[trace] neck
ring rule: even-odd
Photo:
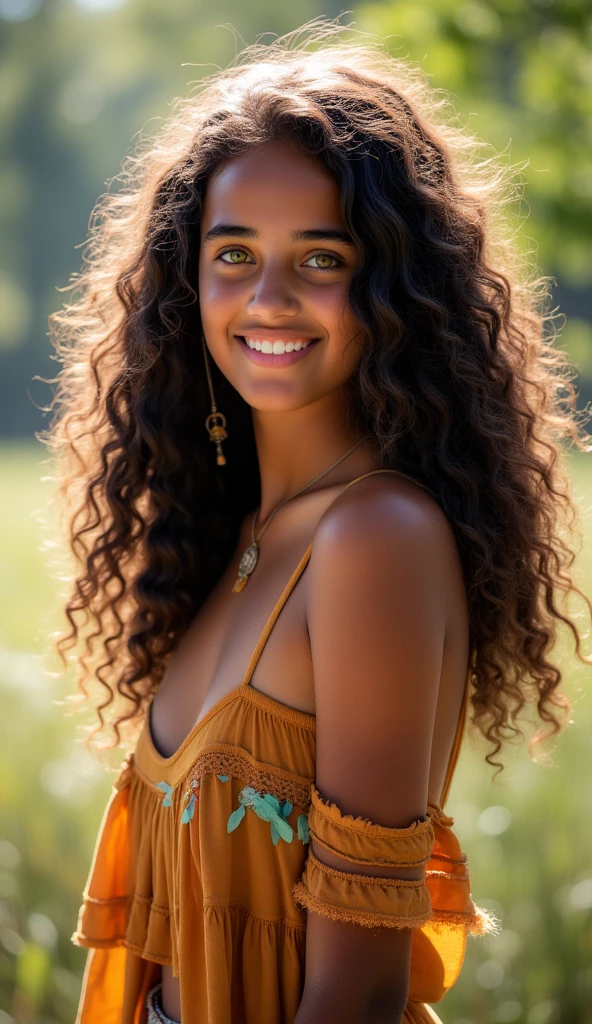
[[[261,481],[261,500],[258,521],[263,523],[278,504],[306,486],[344,454],[364,436],[348,415],[349,406],[345,395],[336,391],[303,408],[286,412],[253,410],[253,421]],[[369,439],[361,444],[337,466],[318,482],[319,488],[349,480],[371,469],[379,468],[378,456]]]

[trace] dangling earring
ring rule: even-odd
[[[205,425],[209,434],[210,440],[216,444],[217,454],[217,465],[225,465],[226,461],[220,442],[227,438],[226,421],[225,415],[218,411],[215,402],[205,340],[202,334],[202,343],[207,377],[211,400],[211,405],[212,411],[205,420]]]

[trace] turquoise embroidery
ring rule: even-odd
[[[276,809],[282,819],[286,819],[291,812],[293,807],[292,803],[287,800],[282,801],[281,805],[279,805],[277,799],[273,797],[272,798],[278,805]],[[281,835],[273,819],[270,824],[272,841],[274,845],[278,844]],[[271,794],[266,794],[263,799],[268,799]],[[290,842],[292,837],[290,836]]]
[[[241,806],[231,813],[227,825],[227,832],[233,831],[240,823],[246,812],[246,808],[250,807],[262,820],[270,822],[272,840],[275,846],[281,837],[287,842],[292,842],[293,830],[284,817],[292,811],[292,805],[287,801],[283,801],[281,806],[276,797],[269,793],[261,794],[252,787],[246,786],[239,792],[238,797]]]
[[[183,812],[181,819],[181,824],[187,823],[191,821],[193,817],[196,801],[195,793],[191,793],[188,805],[186,807]]]
[[[227,833],[235,830],[245,816],[246,808],[250,807],[263,820],[270,822],[271,837],[274,845],[278,844],[280,838],[291,843],[294,833],[293,829],[286,820],[293,808],[293,804],[287,799],[280,802],[273,794],[268,793],[262,794],[250,786],[246,786],[238,793],[239,805],[230,815],[227,824]],[[297,837],[307,844],[310,840],[307,815],[300,814],[297,820]],[[224,782],[229,780],[229,776],[217,775],[218,779]]]
[[[193,818],[197,800],[196,791],[199,785],[198,781],[194,779],[184,794],[184,798],[189,797],[189,801],[183,812],[181,819],[181,824],[189,823]]]
[[[239,805],[230,815],[227,824],[227,832],[230,833],[236,829],[246,814],[246,809],[250,807],[263,821],[269,821],[272,841],[275,847],[281,838],[290,843],[295,832],[286,819],[293,810],[293,804],[288,800],[279,801],[272,793],[261,793],[250,786],[246,786],[238,793]],[[184,795],[184,799],[188,800],[181,817],[181,824],[187,824],[193,819],[197,802],[196,791],[200,783],[194,778]],[[304,843],[308,843],[310,839],[307,814],[300,814],[297,820],[297,836]],[[156,787],[164,793],[162,805],[170,808],[173,788],[162,780]],[[231,776],[218,774],[216,777],[223,782],[228,782]]]
[[[157,784],[157,788],[165,793],[165,795],[162,802],[162,806],[167,807],[171,807],[171,799],[173,788],[166,781],[162,781]]]
[[[297,835],[305,844],[310,842],[310,834],[307,815],[301,814],[297,820]]]

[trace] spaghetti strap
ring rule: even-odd
[[[444,782],[440,799],[439,808],[442,810],[447,799],[450,787],[460,752],[466,724],[468,709],[470,688],[470,684],[472,676],[472,666],[469,664],[463,695],[459,718],[451,752],[448,763]]]
[[[312,550],[312,541],[304,553],[283,590],[266,623],[251,657],[241,686],[248,686],[252,677],[255,668],[271,630],[287,599],[307,564]]]
[[[241,687],[245,687],[249,685],[254,671],[270,633],[285,603],[309,561],[313,546],[311,541],[279,597],[268,619],[258,640],[247,667]],[[435,497],[428,487],[412,477],[397,470],[385,468],[366,472],[346,483],[334,500],[334,501],[348,488],[359,481],[377,473],[390,472],[410,480],[427,491]],[[325,511],[326,513],[333,503],[332,501]]]

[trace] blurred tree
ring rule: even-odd
[[[560,286],[556,298],[569,319],[559,344],[566,346],[582,370],[586,391],[592,384],[592,116],[592,8],[589,0],[398,0],[388,3],[368,3],[356,7],[358,28],[387,38],[389,51],[421,64],[434,86],[450,90],[461,121],[514,163],[529,162],[520,178],[526,186],[522,201],[515,204],[516,225],[523,249],[534,250],[541,272],[555,276]]]
[[[0,436],[29,435],[43,423],[32,402],[45,405],[51,395],[48,386],[31,382],[34,374],[50,378],[56,371],[47,337],[47,316],[62,303],[56,291],[80,264],[80,252],[74,249],[85,241],[89,214],[107,179],[116,174],[136,132],[154,129],[168,112],[171,98],[187,91],[188,83],[228,63],[236,52],[263,32],[282,34],[320,13],[311,0],[302,0],[297,9],[268,0],[255,0],[247,6],[237,0],[221,0],[214,13],[205,0],[133,0],[0,0],[0,135],[3,158],[0,162]],[[335,0],[324,0],[323,12],[332,17],[339,13]]]
[[[0,0],[0,213],[0,436],[30,434],[45,422],[33,403],[46,404],[51,389],[32,379],[35,374],[50,378],[56,371],[47,337],[47,315],[62,302],[57,290],[78,267],[90,211],[108,178],[114,175],[135,134],[157,128],[173,97],[187,91],[188,84],[227,62],[261,32],[283,33],[322,13],[334,18],[343,8],[334,0],[323,0],[322,11],[309,0],[294,6],[269,0],[221,0],[214,15],[204,0],[51,0]],[[404,0],[361,5],[354,10],[356,27],[390,37],[389,46],[423,65],[435,86],[451,89],[460,113],[475,131],[514,161],[528,159],[526,204],[533,212],[520,232],[525,245],[537,248],[542,271],[558,276],[561,307],[576,318],[562,336],[592,384],[592,329],[590,325],[592,152],[592,17],[588,0]]]

